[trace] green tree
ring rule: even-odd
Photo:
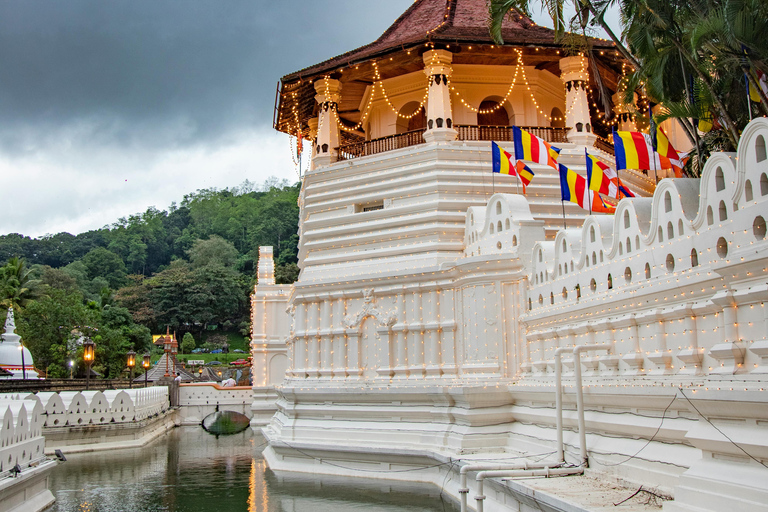
[[[33,279],[30,271],[26,266],[24,260],[13,256],[0,270],[0,305],[6,310],[12,306],[17,310],[22,309],[34,298],[38,295],[40,286],[39,280]]]
[[[90,279],[100,277],[105,278],[111,288],[116,289],[125,284],[126,280],[126,268],[124,262],[118,255],[103,247],[98,247],[88,252],[82,259],[82,261],[86,268]]]
[[[233,267],[237,261],[238,257],[238,251],[232,243],[217,235],[212,235],[209,239],[205,240],[198,239],[193,244],[188,253],[193,268],[197,268],[212,265],[219,265],[225,267]]]
[[[40,368],[48,368],[50,377],[64,377],[69,375],[68,360],[76,356],[77,350],[73,331],[81,326],[92,326],[97,324],[98,313],[83,304],[83,297],[78,293],[69,293],[61,289],[49,288],[46,294],[35,301],[31,301],[26,309],[19,315],[17,331],[21,335],[32,354],[36,365]]]
[[[192,352],[196,347],[194,336],[189,332],[188,332],[183,335],[181,346],[182,352],[188,354]]]

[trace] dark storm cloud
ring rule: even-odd
[[[0,5],[0,149],[7,155],[41,152],[53,140],[76,133],[73,144],[148,149],[211,143],[243,128],[271,124],[276,81],[281,76],[372,41],[412,3],[408,0],[371,3],[359,0],[281,2],[254,0],[4,0]]]

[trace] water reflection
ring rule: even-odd
[[[50,486],[57,500],[52,510],[58,512],[195,512],[199,511],[254,512],[339,512],[356,511],[377,512],[456,511],[453,506],[440,500],[437,489],[420,485],[392,484],[383,481],[323,479],[301,475],[278,476],[269,470],[261,456],[264,440],[250,430],[231,436],[213,437],[198,427],[176,428],[144,448],[68,455],[68,461],[53,470]]]

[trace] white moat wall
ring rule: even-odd
[[[290,315],[273,312],[253,335],[291,325],[287,345],[290,363],[284,382],[277,387],[277,413],[264,431],[271,445],[264,453],[272,469],[362,475],[358,470],[376,470],[381,478],[436,482],[446,478],[446,490],[455,494],[457,476],[438,469],[421,473],[391,473],[391,469],[456,458],[542,454],[555,450],[554,352],[556,348],[608,343],[610,350],[587,352],[581,357],[590,473],[654,487],[675,496],[667,510],[768,510],[768,399],[765,393],[768,346],[768,263],[765,219],[768,213],[768,119],[757,119],[744,132],[737,154],[716,154],[708,162],[701,179],[662,180],[653,197],[622,201],[615,216],[590,217],[565,230],[556,230],[560,207],[554,174],[539,166],[527,197],[513,195],[514,185],[480,177],[485,156],[478,143],[438,142],[317,168],[306,176],[302,214],[301,276],[291,293]],[[566,460],[578,463],[573,358],[564,357]],[[488,490],[490,509],[506,510],[504,493]],[[355,207],[383,197],[384,209],[359,213]],[[575,161],[582,148],[566,145],[562,157]],[[317,459],[341,461],[346,470],[324,465]]]

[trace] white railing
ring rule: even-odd
[[[18,465],[18,469],[23,470],[43,458],[45,440],[42,435],[43,408],[38,401],[8,398],[0,395],[0,479],[8,477],[13,469]]]
[[[41,426],[48,428],[70,426],[94,425],[140,421],[166,411],[169,407],[168,388],[163,386],[147,388],[99,391],[73,391],[29,393],[17,393],[0,395],[0,403],[39,403],[41,412]]]

